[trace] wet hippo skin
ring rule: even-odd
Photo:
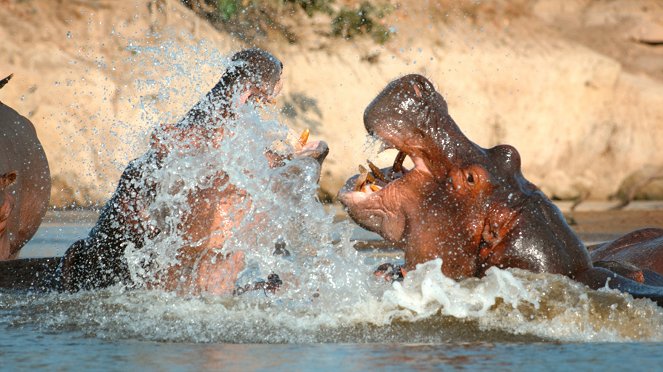
[[[224,119],[235,117],[238,106],[250,101],[260,104],[271,102],[280,91],[282,63],[269,53],[258,49],[249,49],[237,53],[232,58],[238,66],[225,72],[216,86],[176,124],[163,126],[153,135],[151,147],[146,154],[130,163],[121,178],[117,189],[102,211],[99,220],[86,239],[77,242],[66,252],[59,269],[59,283],[62,288],[71,291],[104,287],[120,282],[127,284],[131,282],[124,252],[129,243],[140,249],[147,237],[152,238],[161,233],[161,227],[147,215],[148,207],[155,197],[159,180],[148,175],[161,167],[162,159],[172,152],[194,152],[207,146],[218,146],[224,135]],[[244,269],[244,252],[222,253],[218,251],[244,216],[243,211],[233,211],[233,206],[246,202],[248,197],[244,191],[230,183],[227,175],[221,170],[211,176],[213,187],[198,187],[188,195],[190,211],[180,218],[179,232],[184,239],[184,245],[178,248],[177,263],[160,276],[151,280],[149,286],[185,293],[229,294],[233,292],[237,275]],[[323,141],[309,141],[289,156],[311,158],[322,163],[329,149]],[[283,165],[283,159],[274,152],[266,151],[271,167]]]
[[[456,279],[483,276],[489,267],[515,268],[566,275],[595,289],[604,286],[609,278],[608,285],[630,293],[637,297],[647,297],[663,304],[663,288],[644,284],[615,273],[619,271],[638,280],[638,270],[645,267],[655,275],[658,266],[644,266],[641,261],[629,262],[616,258],[615,251],[624,251],[622,245],[600,257],[598,252],[608,252],[607,248],[598,250],[594,258],[598,261],[615,261],[618,271],[593,265],[592,258],[584,245],[568,225],[557,207],[534,185],[522,176],[519,152],[510,145],[502,145],[486,149],[470,141],[460,130],[449,114],[445,100],[434,88],[432,83],[421,75],[408,75],[391,82],[370,104],[364,112],[364,125],[369,134],[384,142],[385,147],[399,150],[394,166],[380,170],[373,166],[371,174],[364,172],[349,179],[337,196],[353,220],[360,225],[403,247],[406,261],[401,273],[414,269],[416,265],[437,258],[443,259],[442,270],[446,276]],[[652,236],[644,234],[627,240],[637,245],[651,240]],[[409,170],[403,168],[402,162],[407,155],[415,166]],[[661,252],[661,235],[653,244],[650,251]],[[379,271],[394,269],[384,265]]]
[[[249,49],[236,53],[232,59],[238,66],[225,72],[216,86],[177,123],[158,128],[152,138],[151,146],[144,155],[130,162],[121,177],[117,188],[102,210],[99,219],[87,237],[76,242],[68,249],[55,270],[51,259],[44,259],[42,264],[37,265],[38,261],[17,260],[6,264],[5,269],[16,273],[14,281],[9,278],[1,283],[2,287],[35,287],[46,289],[54,287],[69,291],[99,288],[121,283],[128,285],[133,284],[124,252],[129,245],[140,249],[146,238],[153,238],[161,233],[160,226],[148,213],[148,207],[156,196],[158,179],[149,176],[161,167],[163,159],[172,152],[191,151],[203,145],[217,146],[223,136],[223,120],[235,116],[236,106],[251,101],[257,104],[269,103],[280,91],[282,63],[272,55],[259,49]],[[150,286],[187,293],[232,293],[237,275],[243,268],[243,253],[239,252],[224,254],[216,252],[215,248],[221,247],[234,223],[224,210],[247,197],[244,191],[228,183],[228,177],[220,169],[214,177],[214,187],[197,188],[188,195],[191,213],[181,217],[180,232],[185,239],[184,246],[178,247],[177,262],[166,273],[150,283]],[[329,151],[326,143],[319,141],[305,141],[287,157],[312,159],[320,165]],[[284,155],[266,151],[271,166],[283,166]],[[39,278],[49,273],[54,280],[47,283]],[[36,268],[32,276],[23,271]],[[239,213],[232,218],[242,218]],[[278,283],[278,276],[272,282]]]
[[[35,233],[40,225],[48,207],[51,188],[50,172],[46,156],[33,125],[29,120],[0,101],[0,261],[13,259],[17,257],[20,249]],[[0,88],[9,82],[11,75],[0,82]]]

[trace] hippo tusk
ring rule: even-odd
[[[361,173],[365,173],[366,175],[366,182],[369,183],[375,183],[375,177],[370,173],[369,173],[367,169],[361,165],[358,167],[360,167],[359,169]]]
[[[403,151],[399,151],[395,159],[393,164],[392,169],[394,173],[403,173],[403,163],[407,155]]]
[[[369,175],[369,174],[367,169],[361,165],[359,165],[358,168],[360,174],[359,175],[355,183],[355,187],[354,190],[357,191],[361,191],[363,187],[367,182],[372,182],[368,179],[373,177]]]
[[[371,162],[372,161],[367,160],[368,165],[376,179],[380,180],[386,183],[388,183],[388,182],[385,176],[377,166]]]
[[[310,131],[307,127],[301,134],[298,140],[298,144],[302,147],[304,147],[308,141],[310,133]]]
[[[381,190],[381,187],[377,186],[379,185],[374,184],[370,184],[370,188],[373,192],[377,192]]]

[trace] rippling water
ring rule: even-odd
[[[5,368],[138,368],[172,370],[207,368],[256,369],[275,368],[364,370],[375,367],[390,370],[404,367],[457,369],[472,368],[510,369],[515,368],[564,369],[569,368],[609,369],[634,362],[643,369],[659,367],[663,314],[653,303],[610,292],[590,291],[562,277],[514,271],[494,270],[482,280],[473,279],[457,283],[441,276],[434,260],[413,273],[401,284],[391,285],[375,282],[373,295],[358,299],[350,293],[333,293],[347,298],[340,305],[352,300],[354,306],[337,308],[319,305],[313,296],[307,304],[286,295],[268,295],[258,292],[237,298],[207,296],[183,297],[160,291],[128,291],[118,288],[71,294],[47,294],[0,292],[0,354]],[[88,230],[87,223],[47,224],[24,251],[23,256],[36,256],[45,253],[61,254],[69,243]],[[367,251],[360,254],[361,259],[370,264],[399,257]],[[363,237],[357,229],[354,237]],[[365,277],[356,280],[373,281]]]

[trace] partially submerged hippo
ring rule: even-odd
[[[158,180],[149,175],[161,166],[162,161],[170,152],[195,151],[205,145],[218,146],[224,134],[224,119],[233,118],[237,107],[251,101],[261,104],[271,102],[280,91],[282,63],[269,53],[258,49],[248,49],[232,56],[235,66],[224,73],[217,85],[175,125],[162,127],[153,137],[152,145],[146,154],[130,163],[121,177],[117,190],[103,209],[98,221],[88,237],[72,245],[63,257],[59,272],[61,287],[67,290],[89,289],[130,281],[127,264],[124,253],[129,243],[140,249],[146,239],[160,234],[160,227],[153,218],[149,218],[147,208],[156,196]],[[150,286],[190,293],[204,292],[220,294],[233,292],[238,273],[244,268],[244,252],[218,253],[234,227],[243,216],[241,211],[231,216],[228,211],[235,205],[245,202],[248,196],[244,191],[229,183],[227,175],[220,169],[213,178],[213,186],[197,188],[188,195],[191,212],[181,218],[179,232],[185,239],[184,245],[178,249],[178,262],[163,275],[150,282]],[[299,148],[290,157],[310,157],[322,163],[328,151],[327,145],[320,141],[309,141],[304,137]],[[283,165],[283,156],[267,149],[266,154],[272,166]],[[278,277],[272,277],[274,286],[278,284]]]
[[[624,244],[618,244],[610,253],[608,248],[597,250],[597,260],[612,262],[616,271],[607,270],[611,263],[595,267],[587,250],[565,221],[560,211],[538,188],[523,177],[520,167],[520,157],[515,148],[504,144],[486,150],[465,137],[448,113],[446,102],[427,79],[419,75],[408,75],[392,82],[373,100],[364,112],[364,123],[368,133],[384,142],[386,147],[400,150],[394,166],[380,170],[373,167],[372,175],[365,172],[349,180],[337,196],[352,218],[360,225],[379,234],[387,240],[401,244],[405,253],[404,271],[414,269],[416,265],[437,258],[443,258],[442,271],[446,276],[456,279],[483,276],[489,267],[515,268],[566,275],[595,289],[606,285],[628,292],[637,297],[648,297],[663,304],[663,288],[642,284],[615,273],[633,274],[640,269],[615,258],[615,252],[624,251]],[[657,253],[659,267],[663,260],[663,234],[659,233],[659,240],[651,249]],[[408,155],[415,166],[409,170],[403,169],[402,161]],[[653,277],[661,277],[653,271]]]
[[[23,245],[34,235],[41,223],[49,204],[51,184],[49,168],[45,153],[35,131],[33,124],[27,119],[0,101],[0,261],[16,258]],[[11,76],[0,80],[0,88],[10,80]]]
[[[184,154],[205,151],[211,146],[221,146],[225,128],[225,120],[235,117],[238,106],[250,101],[259,104],[270,103],[280,91],[282,63],[269,53],[258,49],[249,49],[237,53],[232,58],[234,65],[225,72],[216,86],[176,124],[159,128],[153,136],[150,148],[144,155],[130,162],[122,175],[117,188],[102,210],[99,219],[87,238],[77,241],[66,252],[54,274],[55,280],[48,283],[25,274],[26,269],[38,267],[37,272],[53,270],[53,260],[36,263],[28,260],[15,265],[19,280],[17,287],[53,286],[70,291],[106,287],[117,283],[132,284],[125,252],[128,246],[140,250],[147,239],[153,239],[163,232],[158,218],[150,215],[148,208],[159,194],[160,179],[153,176],[171,153]],[[212,185],[198,186],[188,194],[189,212],[179,218],[178,232],[184,239],[183,246],[177,247],[177,262],[158,276],[150,278],[147,286],[187,293],[205,292],[219,294],[234,292],[237,274],[244,268],[243,252],[222,253],[218,251],[242,216],[240,212],[230,216],[227,210],[249,197],[244,191],[229,183],[229,177],[220,170],[210,177]],[[291,154],[280,154],[269,149],[264,149],[271,167],[283,166],[285,158],[303,158],[320,165],[329,151],[327,145],[321,141],[309,141],[307,132]],[[272,289],[280,284],[279,276],[271,275],[266,283],[258,283],[255,288]],[[159,212],[176,214],[181,211],[163,210]]]

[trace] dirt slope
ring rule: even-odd
[[[525,175],[551,195],[562,198],[608,198],[628,178],[631,185],[644,184],[632,178],[652,177],[663,165],[663,27],[663,6],[656,0],[574,1],[465,2],[449,1],[401,1],[386,21],[397,33],[384,47],[364,39],[345,41],[319,36],[319,32],[303,37],[294,45],[271,39],[258,42],[285,62],[286,83],[281,102],[284,120],[297,130],[307,126],[330,143],[331,150],[322,178],[323,188],[333,195],[347,176],[373,154],[367,148],[361,119],[364,108],[388,81],[405,73],[421,73],[432,79],[448,101],[451,113],[469,137],[485,147],[508,142],[521,151]],[[126,162],[143,151],[150,126],[160,122],[175,120],[219,78],[225,56],[244,44],[216,30],[176,0],[92,1],[0,0],[0,77],[14,72],[14,80],[0,92],[0,99],[30,118],[35,124],[50,161],[53,175],[53,205],[58,206],[99,204],[105,202]],[[312,22],[319,31],[326,19],[307,20],[292,29],[304,32]],[[659,195],[649,182],[642,190],[652,197]],[[377,161],[390,162],[392,154]]]

